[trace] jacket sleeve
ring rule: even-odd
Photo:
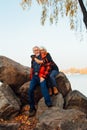
[[[32,80],[33,74],[33,68],[30,68],[30,80]]]
[[[30,74],[29,78],[30,76],[30,81],[32,79],[33,75],[33,59],[31,62]]]

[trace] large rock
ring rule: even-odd
[[[29,81],[29,72],[30,74],[29,68],[22,65],[6,57],[2,56],[0,56],[0,81],[1,81],[8,84],[9,85],[13,87],[16,86],[14,87],[20,86],[24,83],[28,81]]]
[[[29,100],[28,102],[28,90],[30,86],[30,81],[25,83],[19,88],[18,94],[19,93],[22,104],[28,104]],[[35,88],[34,94],[35,104],[37,104],[40,99],[41,99],[42,95],[41,91],[40,86],[36,86],[36,90]]]
[[[57,75],[56,79],[57,85],[57,87],[59,91],[63,96],[63,97],[67,96],[67,94],[71,91],[72,91],[70,82],[69,81],[65,74],[62,72],[61,72]],[[21,99],[23,104],[27,104],[28,102],[28,90],[30,83],[31,82],[26,82],[28,83],[25,83],[21,86],[19,90],[19,95],[20,93]],[[40,88],[40,86],[37,86],[35,92],[35,102],[38,103],[38,102],[41,98],[42,96]]]
[[[57,85],[59,86],[57,86],[60,93],[63,93],[61,94],[65,97],[71,90],[72,92],[72,90],[70,82],[66,76],[63,72],[61,72],[57,75],[56,79]]]
[[[73,109],[71,108],[79,110],[83,112],[87,115],[87,97],[85,96],[80,92],[76,90],[75,90],[71,92],[67,95],[65,102],[66,102],[65,107],[67,109]]]
[[[51,107],[51,108],[45,111],[39,118],[38,122],[36,126],[37,127],[33,129],[36,130],[87,130],[87,122],[86,115],[80,111],[73,109],[75,110],[71,109],[67,110],[60,109],[56,107]]]
[[[63,109],[64,101],[63,97],[61,93],[57,94],[59,95],[55,95],[51,96],[51,98],[53,106],[52,107],[54,106],[59,108],[62,109]],[[41,114],[47,110],[49,110],[51,107],[49,109],[45,103],[44,98],[41,98],[43,99],[39,99],[41,100],[39,101],[36,115],[37,119],[41,116]]]
[[[18,130],[20,126],[20,123],[2,123],[1,121],[0,126],[0,130]]]
[[[0,118],[7,119],[9,119],[15,116],[19,113],[21,104],[20,101],[16,96],[12,90],[8,85],[4,84],[3,84],[1,85],[0,86]]]

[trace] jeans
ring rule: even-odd
[[[36,85],[39,84],[40,84],[42,94],[44,98],[45,102],[47,106],[52,105],[52,104],[48,90],[46,85],[46,81],[45,80],[41,82],[40,81],[39,77],[36,75],[34,75],[30,83],[30,86],[28,91],[29,101],[30,108],[33,109],[35,108],[34,95],[34,90],[36,89]]]
[[[55,80],[56,77],[59,73],[60,72],[56,70],[52,70],[49,77],[50,78],[50,82],[52,87],[57,86],[56,79]]]

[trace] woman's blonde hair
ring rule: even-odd
[[[47,52],[47,49],[45,47],[41,46],[40,49],[41,50],[43,50]]]

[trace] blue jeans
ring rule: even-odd
[[[33,109],[35,108],[34,95],[34,90],[35,90],[37,85],[40,84],[42,94],[44,98],[45,102],[48,107],[48,105],[52,105],[52,104],[48,90],[46,85],[46,81],[45,80],[41,82],[40,81],[39,77],[36,75],[34,75],[30,83],[30,86],[28,91],[29,101],[30,108]]]
[[[60,72],[56,70],[52,70],[50,74],[50,78],[49,76],[51,84],[52,87],[57,86],[56,79],[55,80],[56,77],[59,73]]]

